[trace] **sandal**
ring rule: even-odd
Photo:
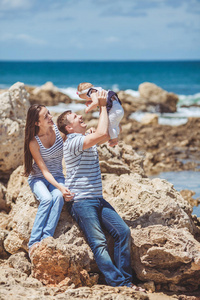
[[[137,291],[142,292],[146,293],[146,290],[143,288],[137,286],[133,284],[132,283],[131,288],[134,290],[132,291],[136,291],[139,292]]]
[[[35,243],[29,248],[29,252],[28,252],[30,260],[36,248],[39,247],[40,242],[37,242]]]

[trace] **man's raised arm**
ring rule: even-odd
[[[106,139],[109,138],[108,131],[108,117],[106,105],[106,91],[101,91],[98,97],[98,99],[100,107],[100,113],[99,120],[96,132],[88,135],[85,137],[83,145],[83,150],[87,149],[99,143],[100,143]]]

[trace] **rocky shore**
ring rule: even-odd
[[[125,116],[122,122],[122,130],[119,146],[112,148],[105,144],[99,147],[100,164],[102,173],[104,196],[114,207],[131,229],[132,241],[132,266],[135,282],[148,290],[148,294],[133,291],[129,288],[124,287],[116,288],[106,286],[94,260],[92,253],[76,223],[72,219],[67,210],[67,204],[63,209],[54,237],[43,240],[34,253],[32,262],[28,259],[27,245],[33,224],[38,204],[31,192],[26,179],[22,176],[23,166],[23,143],[26,112],[31,103],[43,103],[50,106],[60,102],[69,103],[77,101],[61,93],[50,83],[40,88],[25,87],[23,83],[17,83],[8,90],[0,93],[0,126],[1,140],[0,163],[0,280],[0,299],[12,300],[23,299],[114,299],[118,300],[141,299],[159,300],[172,299],[200,299],[200,220],[192,215],[193,191],[176,191],[171,183],[157,178],[151,180],[148,176],[162,171],[187,170],[199,171],[198,159],[200,151],[200,119],[192,118],[184,125],[174,127],[159,124],[155,115],[149,114],[153,107],[162,112],[175,112],[178,99],[176,95],[169,93],[150,83],[144,83],[139,87],[140,93],[140,98],[135,98],[120,91],[119,95],[125,110]],[[148,113],[142,123],[129,119],[131,113],[138,110]],[[98,122],[89,113],[86,117],[90,126],[95,126]],[[109,248],[112,256],[113,243],[112,239],[108,236]]]

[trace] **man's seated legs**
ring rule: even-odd
[[[122,219],[114,209],[105,199],[101,199],[102,212],[101,213],[101,223],[103,226],[114,239],[114,258],[115,264],[124,276],[128,282],[132,282],[131,256],[131,238],[130,229],[128,226]]]
[[[100,270],[104,275],[107,283],[112,286],[131,286],[131,275],[129,272],[130,265],[129,263],[130,259],[128,238],[126,237],[121,243],[121,233],[119,238],[117,231],[120,230],[125,236],[125,231],[122,227],[122,223],[123,221],[118,215],[111,207],[106,207],[106,201],[102,199],[84,199],[78,200],[73,202],[70,210],[71,214],[75,219],[83,231],[92,250],[97,264]],[[116,267],[113,263],[108,251],[107,241],[103,232],[101,223],[100,222],[100,218],[106,227],[115,239],[115,253]],[[107,215],[108,215],[110,210],[112,217],[111,223],[108,225]],[[115,219],[114,215],[117,215],[113,226],[112,224],[114,219]],[[119,222],[119,227],[115,224]],[[128,262],[129,266],[126,266]],[[119,265],[120,269],[117,269]],[[128,234],[130,237],[130,232]]]

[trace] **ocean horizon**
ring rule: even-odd
[[[127,60],[121,61],[104,61],[65,61],[61,60],[55,61],[44,60],[38,61],[4,61],[0,60],[0,88],[6,88],[18,81],[24,82],[26,85],[37,86],[43,85],[45,82],[50,81],[59,88],[67,88],[69,87],[76,88],[80,82],[91,82],[96,85],[100,85],[106,89],[125,90],[129,89],[137,91],[139,84],[147,81],[154,83],[169,92],[173,92],[179,95],[193,95],[200,92],[200,60],[153,60],[131,61]]]

